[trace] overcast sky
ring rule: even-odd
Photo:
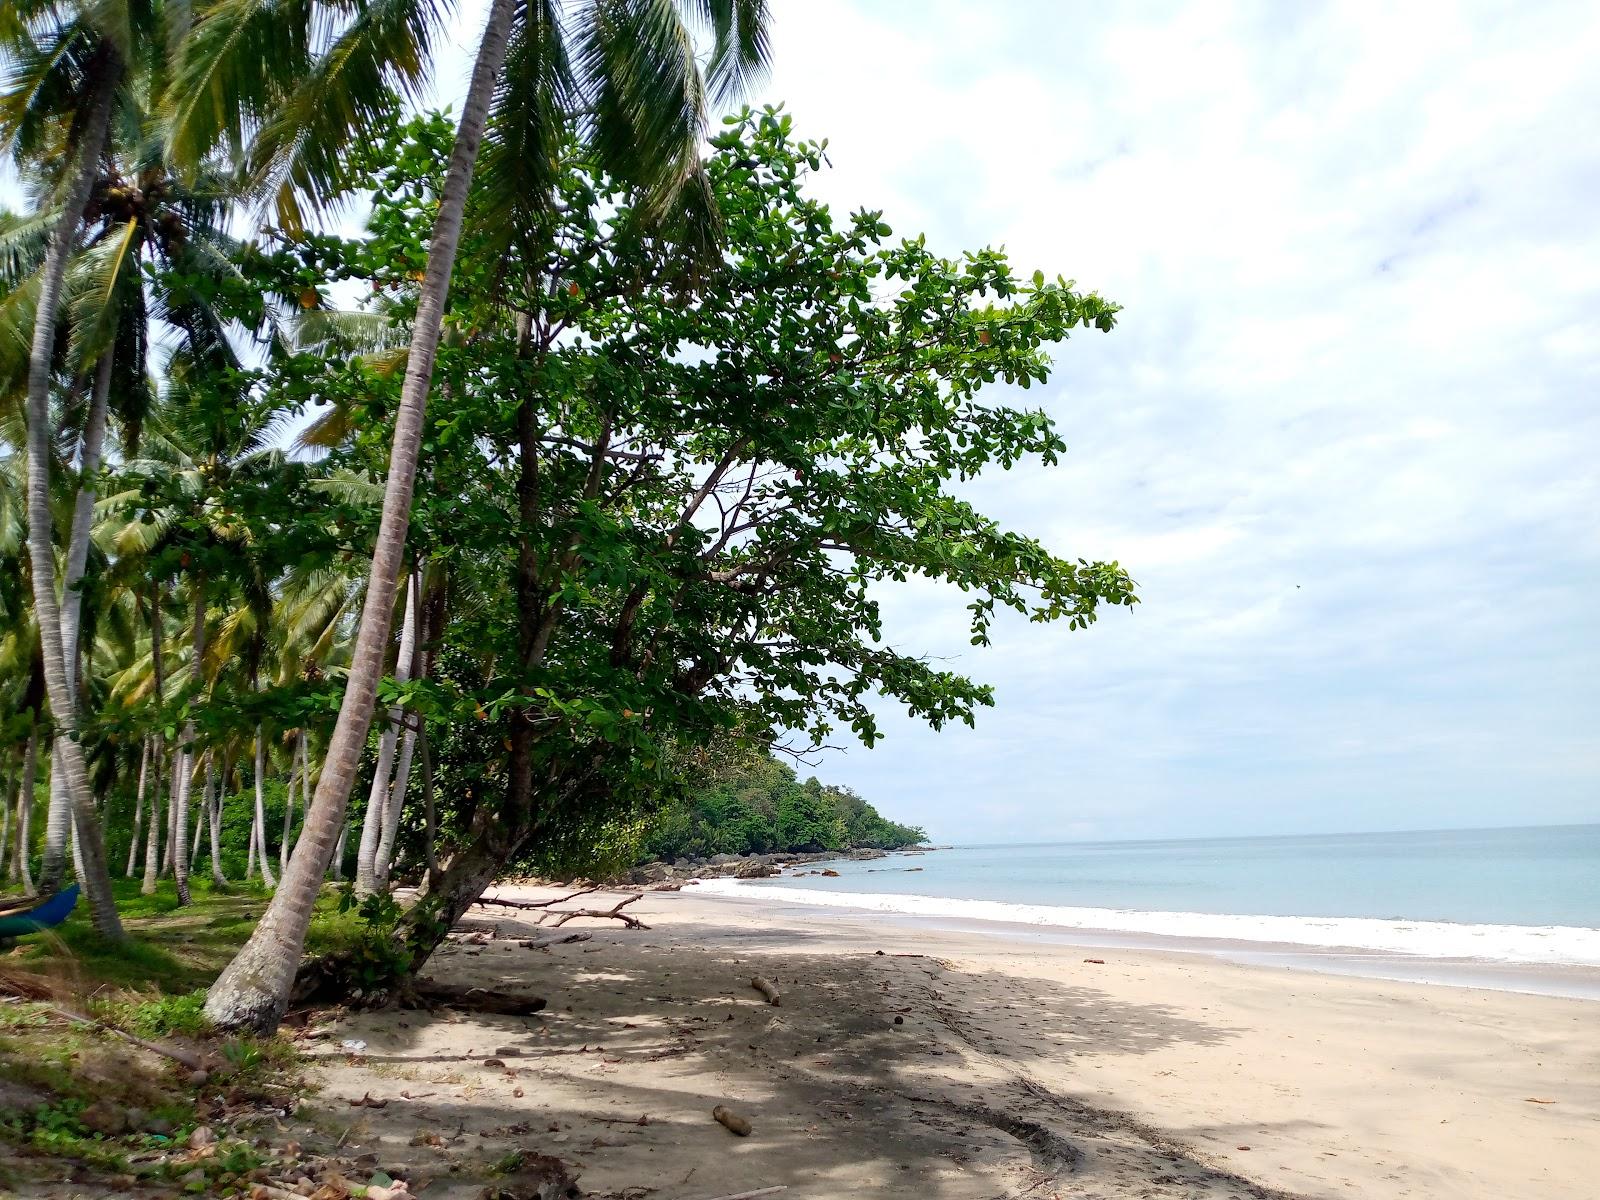
[[[1062,273],[1126,306],[1118,330],[1060,346],[1056,379],[1041,395],[1071,448],[1061,467],[997,473],[975,491],[988,512],[1066,555],[1119,559],[1138,580],[1143,603],[1081,632],[1012,623],[986,651],[967,646],[960,595],[914,585],[884,596],[895,643],[944,657],[998,688],[976,730],[925,731],[886,705],[884,743],[830,758],[817,771],[947,842],[1083,839],[1394,829],[1600,820],[1600,70],[1600,4],[1111,4],[901,0],[776,0],[776,67],[759,99],[785,102],[805,135],[829,138],[833,168],[815,186],[840,208],[881,207],[898,233],[922,232],[942,251],[1005,244],[1023,272]],[[458,97],[484,5],[466,0],[438,95]]]
[[[1127,306],[1117,331],[1066,343],[1044,400],[1071,448],[1061,467],[997,473],[978,492],[989,512],[1065,554],[1119,559],[1139,581],[1143,603],[1078,633],[1017,623],[984,652],[967,647],[960,596],[905,588],[889,602],[899,645],[948,655],[999,690],[976,729],[931,734],[892,714],[885,742],[821,770],[944,840],[976,841],[1306,832],[1600,820],[1600,69],[1600,5],[899,3],[796,0],[778,5],[776,70],[762,98],[785,101],[803,132],[829,138],[833,169],[817,187],[840,206],[882,207],[897,232],[924,231],[941,250],[1003,243],[1026,272],[1063,273]]]

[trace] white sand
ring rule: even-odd
[[[979,935],[888,928],[860,918],[697,896],[692,891],[649,894],[631,909],[653,927],[639,932],[588,923],[593,940],[540,952],[506,940],[444,949],[429,968],[436,979],[545,995],[550,1008],[536,1018],[389,1012],[347,1016],[323,1043],[322,1092],[308,1104],[323,1132],[408,1173],[422,1196],[477,1197],[485,1165],[521,1148],[579,1163],[586,1195],[688,1200],[783,1184],[782,1200],[851,1196],[920,1198],[1337,1196],[1573,1200],[1600,1195],[1600,1006],[1588,1001],[1329,976],[1227,963],[1200,956],[1044,945]],[[738,1140],[710,1119],[717,1102],[748,1114],[755,1132]],[[747,985],[756,972],[780,984],[783,1006],[772,1009]],[[527,925],[478,908],[473,921],[525,935]],[[343,1037],[369,1043],[354,1065],[332,1050]],[[369,1093],[387,1108],[351,1108],[347,1101]],[[503,1069],[481,1063],[502,1048]]]

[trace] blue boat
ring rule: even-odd
[[[20,910],[6,911],[0,908],[0,939],[14,938],[56,926],[66,920],[76,905],[80,894],[80,888],[76,883],[68,888]]]

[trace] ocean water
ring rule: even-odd
[[[832,862],[839,878],[803,874],[753,881],[711,880],[702,884],[708,891],[933,918],[1345,950],[1511,964],[1600,966],[1600,825],[1480,830],[1134,842],[972,846],[875,860]]]

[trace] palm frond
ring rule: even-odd
[[[354,8],[354,17],[333,36],[329,45],[318,48],[308,70],[294,79],[292,88],[262,125],[252,145],[247,166],[248,177],[275,201],[280,225],[291,230],[301,225],[300,200],[304,196],[317,211],[343,196],[355,181],[351,149],[375,138],[385,123],[401,110],[405,101],[418,102],[429,72],[431,54],[440,23],[441,6],[432,0],[371,0]]]
[[[664,212],[698,164],[698,145],[706,118],[706,98],[690,30],[684,25],[675,0],[591,0],[577,31],[574,59],[579,72],[589,142],[596,149],[602,168],[640,189],[649,199],[650,207]]]
[[[576,85],[561,26],[559,6],[551,0],[528,0],[510,41],[475,174],[478,227],[506,239],[549,206]]]
[[[396,323],[388,314],[381,311],[346,310],[318,308],[303,311],[283,322],[283,340],[288,350],[295,351],[321,350],[333,354],[373,354],[393,350],[409,343],[409,331]]]
[[[312,0],[213,0],[200,8],[181,43],[173,65],[162,113],[170,159],[185,177],[192,178],[218,148],[226,149],[237,159],[255,130],[283,100],[286,80],[304,76],[311,67]]]
[[[0,213],[0,288],[11,288],[36,271],[43,260],[57,215],[47,209],[24,216],[8,212]]]
[[[140,220],[131,217],[118,228],[114,228],[76,257],[69,283],[69,315],[76,359],[84,367],[98,357],[115,339],[119,323],[120,303],[129,291],[141,288],[137,267]]]
[[[739,102],[764,77],[771,58],[769,30],[770,18],[766,0],[692,0],[692,10],[713,34],[714,42],[705,73],[713,103],[720,108]]]

